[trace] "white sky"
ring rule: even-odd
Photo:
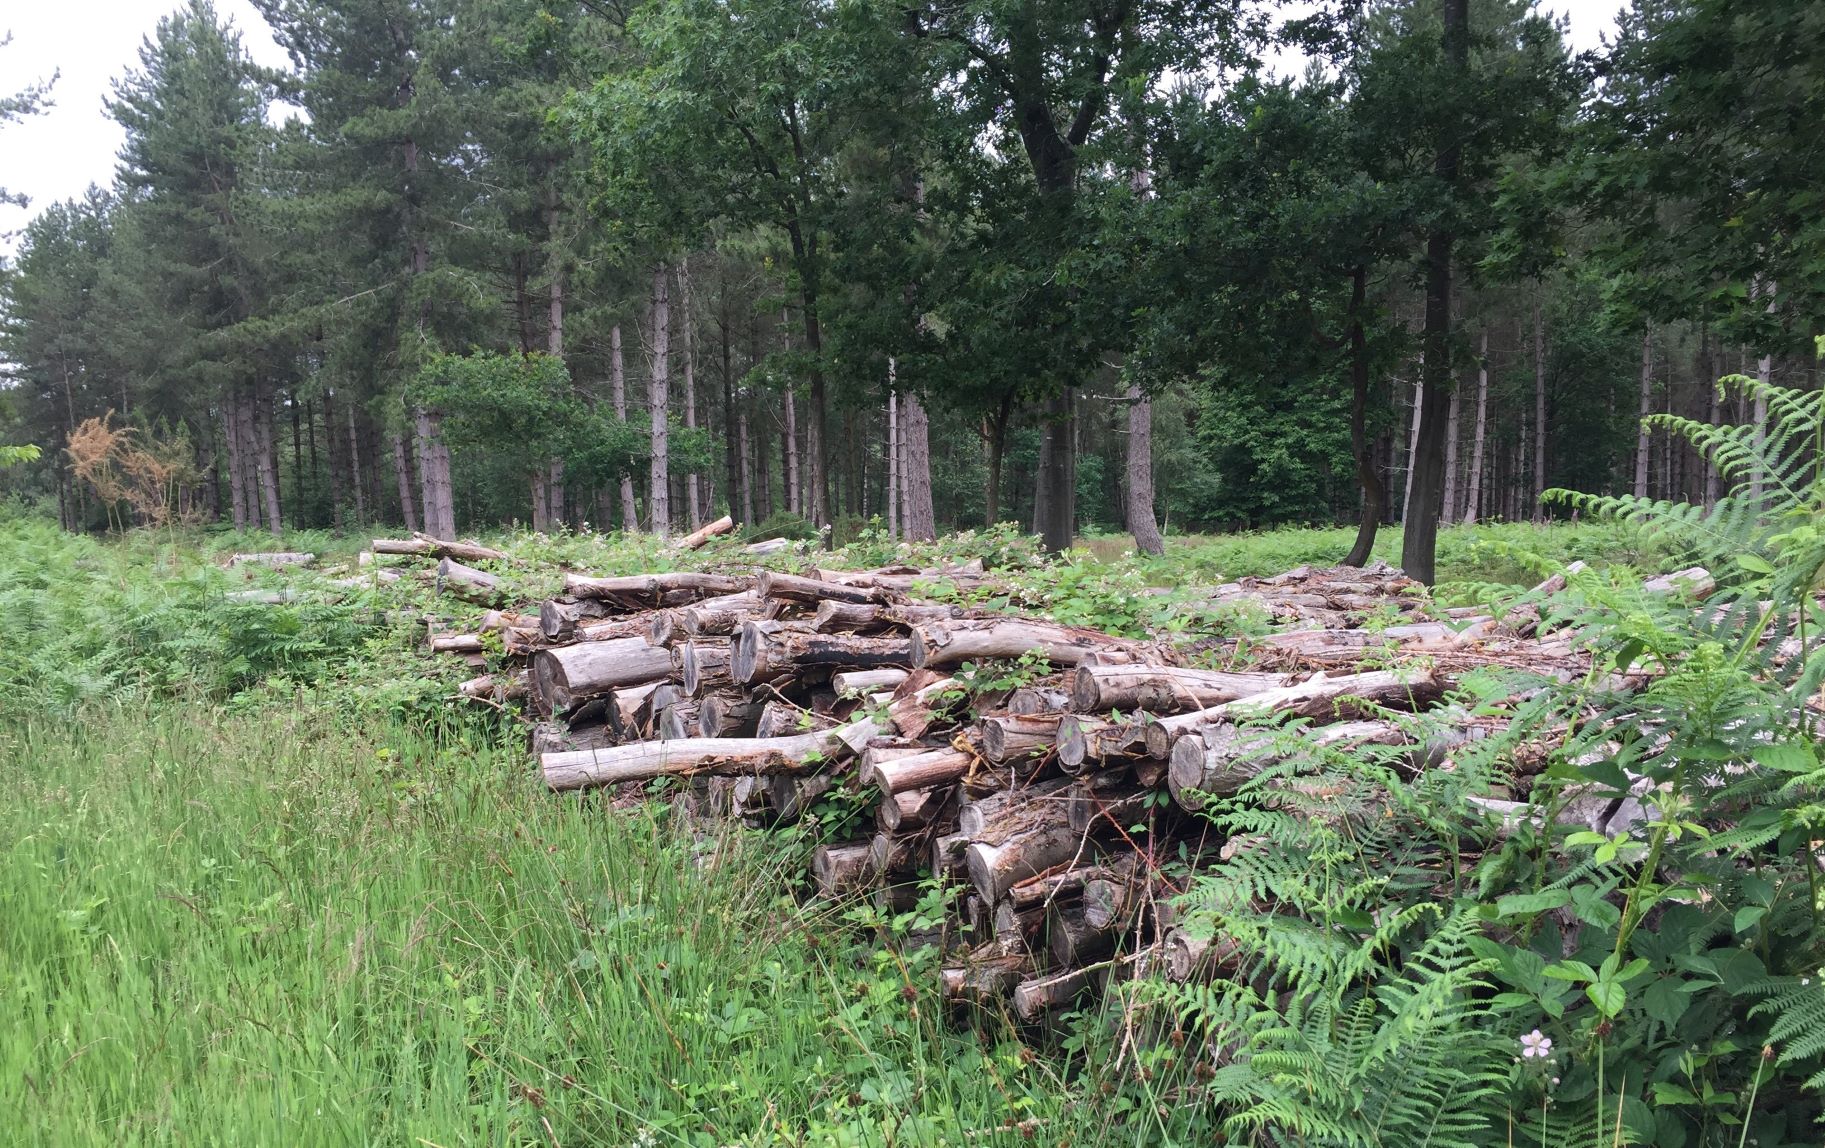
[[[29,210],[0,205],[0,254],[9,253],[16,242],[5,235],[17,232],[34,213],[52,203],[82,195],[89,185],[110,183],[123,133],[102,108],[112,80],[138,63],[137,49],[161,16],[176,7],[174,0],[0,0],[0,32],[11,29],[14,42],[0,50],[0,92],[11,93],[58,70],[61,74],[52,93],[55,106],[46,114],[0,129],[0,186],[32,198]],[[1620,0],[1547,0],[1544,7],[1571,17],[1571,40],[1577,49],[1593,48],[1612,28]],[[248,0],[216,0],[217,11],[234,22],[256,62],[277,67],[288,62]]]

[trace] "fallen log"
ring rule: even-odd
[[[671,651],[653,646],[642,637],[630,637],[537,651],[532,658],[533,678],[539,693],[553,713],[567,712],[578,702],[620,687],[663,679],[672,672]]]
[[[675,547],[684,550],[696,550],[718,536],[732,531],[735,525],[732,517],[726,515],[677,540]]]
[[[607,610],[602,602],[593,600],[559,599],[549,599],[540,604],[537,624],[539,632],[547,641],[556,642],[566,640],[576,633],[580,625],[586,622],[598,620],[606,616]]]
[[[863,785],[879,789],[882,799],[890,799],[900,793],[954,783],[964,778],[978,759],[975,755],[950,748],[942,748],[904,756],[881,758],[870,755],[865,759],[859,779]]]
[[[733,634],[763,606],[763,600],[752,590],[703,599],[676,612],[677,623],[686,635],[694,637]]]
[[[924,828],[945,819],[955,808],[955,788],[940,786],[897,793],[882,800],[877,809],[877,822],[885,831],[903,833]]]
[[[377,554],[448,558],[471,561],[509,561],[512,557],[505,552],[471,543],[442,541],[420,533],[408,540],[378,538],[371,540],[370,551]]]
[[[477,634],[457,634],[431,637],[428,642],[430,652],[465,653],[481,653],[484,649],[481,636]]]
[[[731,664],[731,673],[738,684],[749,685],[772,681],[790,674],[848,668],[861,669],[905,666],[911,653],[907,639],[890,637],[864,637],[848,634],[824,634],[792,629],[781,623],[748,622],[742,626]]]
[[[710,695],[700,699],[699,718],[699,734],[704,737],[717,738],[751,737],[766,704],[764,700],[730,692]]]
[[[1379,708],[1419,709],[1443,695],[1446,683],[1431,671],[1420,669],[1409,671],[1375,671],[1329,677],[1321,674],[1305,682],[1265,692],[1192,713],[1149,719],[1144,727],[1148,756],[1169,759],[1174,743],[1187,732],[1212,723],[1235,723],[1277,714],[1289,717],[1300,716],[1327,721],[1360,717]]]
[[[1231,673],[1145,664],[1105,666],[1078,666],[1069,677],[1071,708],[1081,713],[1144,710],[1154,714],[1168,714],[1202,709],[1288,685],[1287,677],[1277,674]]]
[[[1060,767],[1067,772],[1076,773],[1098,768],[1111,763],[1145,756],[1148,752],[1144,715],[1132,721],[1107,721],[1082,715],[1068,714],[1061,717],[1057,726],[1054,742]]]
[[[232,555],[227,564],[231,567],[254,565],[273,567],[307,565],[314,561],[316,557],[314,553],[294,552],[258,552],[254,553],[237,553]]]
[[[832,675],[831,686],[840,695],[869,695],[884,690],[892,690],[907,679],[908,671],[893,666],[879,669],[840,672]]]
[[[1240,955],[1240,947],[1230,939],[1195,935],[1182,928],[1170,931],[1165,939],[1166,973],[1169,980],[1180,983],[1206,978],[1218,969],[1226,967]]]
[[[1271,731],[1213,722],[1180,736],[1172,748],[1168,777],[1172,797],[1183,806],[1191,793],[1224,797],[1235,793],[1246,781],[1300,753],[1332,747],[1400,744],[1409,739],[1395,722],[1368,720],[1321,726],[1278,737]]]
[[[764,598],[814,606],[829,601],[857,604],[877,604],[891,600],[892,595],[883,590],[852,586],[782,573],[777,571],[764,570],[757,576],[756,591]]]
[[[957,666],[967,661],[1017,658],[1034,652],[1057,665],[1075,666],[1088,655],[1114,649],[1132,648],[1132,644],[1106,634],[1017,618],[924,622],[911,629],[911,663],[914,668],[933,668]]]
[[[498,576],[465,565],[447,556],[440,561],[436,571],[437,584],[459,597],[484,605],[496,605],[502,596],[502,582]]]
[[[833,899],[865,889],[872,882],[869,866],[870,841],[818,846],[812,855],[811,868],[814,881],[821,895]]]
[[[1031,959],[1023,953],[1004,953],[992,942],[968,952],[961,963],[943,968],[940,973],[940,989],[944,998],[952,1003],[995,1006],[1006,1000],[1016,987],[1032,970]]]
[[[564,576],[564,592],[567,597],[597,599],[630,611],[686,604],[699,599],[736,594],[753,586],[751,578],[692,572],[668,572],[668,573],[599,578],[570,573]]]
[[[1059,714],[1024,715],[1010,715],[983,717],[977,724],[984,757],[989,761],[1000,764],[1040,757],[1053,748],[1061,718]]]
[[[551,789],[562,790],[708,772],[742,776],[768,776],[778,773],[809,773],[828,766],[830,762],[855,754],[881,731],[873,722],[865,719],[834,729],[771,739],[698,738],[669,742],[647,742],[583,752],[547,754],[540,760],[544,779]]]
[[[734,655],[730,642],[694,639],[685,643],[674,655],[675,668],[686,694],[692,697],[700,697],[711,691],[727,691],[735,685],[731,667]]]

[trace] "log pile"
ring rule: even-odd
[[[1303,569],[1217,588],[1209,600],[1262,610],[1288,628],[1255,639],[1184,635],[1173,644],[1128,639],[1011,614],[971,611],[916,596],[930,584],[982,585],[981,569],[677,573],[615,578],[566,577],[563,597],[485,618],[505,649],[460,695],[531,712],[533,749],[545,784],[558,792],[665,780],[698,817],[736,818],[753,827],[787,825],[827,807],[819,832],[843,826],[810,857],[806,893],[820,898],[867,897],[904,909],[937,877],[950,906],[942,928],[927,938],[945,952],[942,989],[953,1002],[1001,1007],[1031,1021],[1119,978],[1216,976],[1231,954],[1224,944],[1176,928],[1172,900],[1193,870],[1247,844],[1214,839],[1195,811],[1287,759],[1287,740],[1264,731],[1277,720],[1309,725],[1300,752],[1406,745],[1415,739],[1401,712],[1435,711],[1447,732],[1400,754],[1414,771],[1448,763],[1453,747],[1503,727],[1499,705],[1456,720],[1451,697],[1457,675],[1473,665],[1512,665],[1557,675],[1589,670],[1568,639],[1532,633],[1537,617],[1496,618],[1436,608],[1423,589],[1383,565],[1360,569]],[[965,668],[1033,654],[1049,669],[1015,686]],[[439,635],[432,648],[472,658],[489,644],[480,635]],[[1519,817],[1505,793],[1489,795],[1492,817]]]

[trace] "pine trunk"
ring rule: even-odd
[[[611,328],[610,345],[611,394],[616,418],[625,424],[627,418],[627,397],[621,329],[618,323]],[[639,522],[632,475],[624,472],[618,480],[623,530],[629,533],[639,532]]]
[[[276,536],[282,534],[282,527],[277,460],[272,432],[270,394],[264,392],[263,388],[255,387],[254,422],[256,439],[258,478],[267,529]]]
[[[223,411],[223,434],[228,456],[229,485],[232,520],[235,529],[240,532],[248,528],[248,510],[244,472],[247,464],[243,454],[240,430],[240,412],[241,402],[238,390],[231,390],[225,400]]]
[[[1045,404],[1043,433],[1036,484],[1034,529],[1049,552],[1061,553],[1069,549],[1074,539],[1075,517],[1075,394],[1071,388],[1065,387],[1056,392]]]
[[[1639,415],[1634,467],[1633,493],[1637,499],[1647,498],[1649,486],[1651,437],[1649,425],[1646,421],[1652,412],[1652,336],[1650,326],[1644,332],[1639,383]]]
[[[351,402],[344,406],[347,428],[349,457],[355,502],[357,524],[364,523],[368,519],[365,488],[361,466],[360,448],[356,422],[355,404]]]
[[[697,427],[697,415],[694,366],[695,356],[695,332],[688,264],[688,259],[679,267],[678,276],[680,295],[680,318],[683,347],[682,371],[684,412],[683,423],[686,428],[693,429]],[[686,498],[689,525],[693,531],[703,524],[703,487],[702,476],[696,473],[686,475]]]
[[[1361,495],[1360,515],[1357,536],[1343,564],[1349,566],[1364,566],[1371,559],[1380,521],[1386,507],[1387,493],[1376,462],[1374,447],[1368,433],[1368,410],[1370,399],[1370,368],[1363,312],[1366,304],[1367,268],[1359,264],[1353,271],[1350,323],[1352,394],[1351,424],[1352,448]]]
[[[453,496],[448,449],[441,438],[441,416],[424,408],[417,408],[414,413],[416,427],[420,485],[423,503],[425,532],[434,537],[445,540],[453,540],[456,533],[454,521]]]
[[[1139,553],[1160,556],[1165,550],[1155,516],[1152,465],[1152,430],[1151,403],[1138,384],[1130,384],[1125,396],[1128,407],[1128,437],[1126,455],[1127,498],[1126,503],[1128,525]]]
[[[670,308],[667,268],[662,261],[654,267],[651,309],[652,350],[649,374],[648,399],[651,422],[651,466],[649,478],[649,514],[651,531],[663,539],[668,536],[670,528],[670,482],[668,448],[668,405]]]
[[[926,411],[918,397],[908,393],[901,405],[901,428],[903,463],[902,483],[904,507],[904,526],[906,538],[913,541],[931,541],[936,539],[936,523],[930,471],[929,422]]]
[[[800,459],[798,441],[796,404],[793,390],[788,383],[784,393],[784,431],[783,435],[785,495],[788,513],[799,516],[803,511],[800,482]]]
[[[893,388],[895,383],[895,360],[890,356],[888,365],[887,428],[886,459],[887,479],[885,517],[890,540],[898,540],[902,537],[901,516],[901,454],[898,397]]]
[[[1447,525],[1458,519],[1461,494],[1459,484],[1459,443],[1461,435],[1461,392],[1454,386],[1450,396],[1446,430],[1444,487],[1440,522]]]
[[[1708,394],[1707,423],[1713,426],[1719,425],[1722,417],[1721,399],[1716,382],[1719,374],[1716,356],[1712,345],[1707,342],[1704,353],[1705,388]],[[1708,452],[1704,460],[1705,506],[1710,507],[1715,506],[1721,495],[1720,473]]]
[[[403,435],[395,431],[391,436],[391,443],[394,468],[403,520],[408,531],[415,533],[421,528],[414,491],[409,459]]]
[[[1481,334],[1479,345],[1478,382],[1472,452],[1466,502],[1462,522],[1473,525],[1478,520],[1483,492],[1487,422],[1488,386],[1488,335],[1486,327]]]
[[[1547,487],[1546,459],[1547,455],[1545,330],[1543,313],[1537,292],[1533,311],[1534,388],[1534,423],[1532,492],[1534,496],[1533,518],[1543,522],[1545,513],[1544,504],[1539,497]]]

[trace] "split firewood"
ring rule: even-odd
[[[733,531],[735,523],[732,517],[726,515],[677,540],[674,547],[683,550],[697,550],[717,536]]]
[[[1036,948],[1046,921],[1047,904],[1043,902],[1018,904],[1010,900],[1004,900],[994,906],[990,916],[989,933],[1004,950],[1013,951]],[[973,895],[976,902],[981,903],[980,895]]]
[[[743,624],[730,667],[736,682],[749,685],[771,681],[792,674],[847,668],[862,669],[905,666],[911,653],[907,639],[890,637],[864,637],[847,634],[823,634],[788,628],[787,624],[751,622]]]
[[[441,541],[419,533],[409,540],[375,538],[371,542],[370,551],[375,554],[400,555],[455,559],[471,561],[509,561],[512,557],[504,552],[472,543]]]
[[[459,597],[484,605],[493,605],[499,601],[503,592],[503,584],[498,576],[464,565],[451,558],[446,557],[441,560],[436,570],[436,578],[438,585]]]
[[[1289,684],[1282,674],[1232,673],[1143,664],[1120,666],[1080,666],[1071,673],[1071,708],[1081,713],[1144,710],[1154,714],[1168,714],[1201,709],[1279,688]]]
[[[1033,652],[1058,665],[1075,666],[1091,653],[1133,647],[1132,643],[1102,633],[1011,617],[1007,618],[922,623],[912,628],[912,662],[914,668],[939,668],[992,659],[1014,659]]]
[[[777,773],[810,773],[857,752],[881,731],[873,722],[866,719],[833,729],[770,739],[697,738],[671,742],[646,742],[587,752],[546,754],[540,762],[546,784],[554,791],[707,772],[737,775],[768,776]]]
[[[731,595],[753,587],[751,578],[692,572],[669,572],[665,573],[603,578],[597,578],[571,573],[564,576],[564,592],[569,597],[598,599],[629,611],[684,605],[704,598]]]
[[[1190,713],[1148,720],[1145,729],[1147,755],[1169,759],[1174,743],[1186,732],[1214,723],[1247,721],[1272,714],[1307,717],[1327,721],[1360,717],[1379,708],[1419,709],[1443,695],[1446,682],[1430,671],[1419,669],[1411,671],[1380,671],[1334,676],[1318,675],[1311,680]]]
[[[982,717],[977,726],[985,759],[998,764],[1034,759],[1053,749],[1061,714],[1028,715],[1010,715]]]
[[[554,713],[567,712],[579,701],[619,687],[663,679],[672,672],[671,651],[650,644],[644,637],[629,637],[542,650],[533,655],[532,664],[534,681],[541,696]]]

